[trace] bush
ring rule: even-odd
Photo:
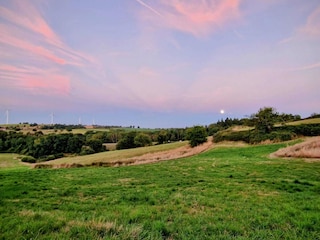
[[[135,132],[131,132],[127,133],[117,144],[116,147],[117,150],[124,149],[136,148],[137,146],[135,144],[135,138],[137,135],[137,133]]]
[[[296,134],[286,131],[274,131],[268,134],[258,133],[255,134],[254,132],[251,134],[249,143],[253,144],[262,142],[268,140],[270,140],[276,142],[286,141],[291,140],[296,137]]]
[[[213,139],[214,142],[229,141],[242,141],[248,143],[250,142],[250,137],[251,131],[239,131],[235,132],[229,131],[219,131],[218,133],[214,134]]]
[[[23,162],[32,163],[36,163],[36,159],[34,157],[30,156],[25,156],[20,160]]]
[[[201,126],[195,126],[192,128],[188,129],[187,134],[187,138],[189,141],[191,147],[194,147],[199,145],[205,142],[207,142],[207,133],[205,128]]]
[[[95,152],[91,147],[87,146],[83,146],[81,150],[80,155],[85,155],[94,154]]]
[[[276,130],[281,131],[293,132],[294,133],[297,135],[302,136],[320,136],[320,124],[300,124],[302,125],[290,126],[285,126],[277,127]]]
[[[101,140],[95,139],[91,139],[87,141],[86,144],[88,146],[95,152],[97,153],[105,150],[105,148]]]
[[[289,131],[273,131],[269,133],[260,132],[255,130],[250,130],[248,131],[240,131],[236,132],[228,131],[221,131],[215,134],[214,137],[213,141],[215,142],[228,141],[242,141],[247,143],[254,144],[269,140],[277,142],[290,140],[298,136],[294,133]]]
[[[141,147],[148,146],[152,145],[152,143],[151,139],[149,135],[142,133],[140,133],[136,135],[134,139],[134,145],[137,147]]]

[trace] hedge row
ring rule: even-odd
[[[267,134],[254,130],[232,132],[234,131],[221,131],[215,134],[214,135],[214,142],[229,141],[241,141],[252,144],[259,143],[264,141],[269,140],[277,142],[290,140],[295,138],[298,136],[320,136],[320,124],[303,124],[305,125],[290,126],[286,126],[276,127],[272,132]]]

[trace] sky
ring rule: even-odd
[[[131,0],[106,1],[102,0],[0,0],[0,124],[6,123],[9,113],[9,123],[30,122],[44,123],[85,124],[136,126],[151,128],[183,127],[209,124],[225,118],[242,118],[257,112],[261,107],[274,107],[278,112],[298,114],[304,117],[320,112],[320,0],[312,0]]]

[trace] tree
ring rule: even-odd
[[[127,133],[120,141],[119,140],[116,146],[117,151],[118,150],[122,149],[126,149],[135,148],[136,147],[134,141],[135,138],[137,134],[136,132],[131,132]]]
[[[207,142],[207,134],[206,129],[202,126],[195,126],[189,129],[188,128],[187,134],[187,138],[189,141],[191,147],[194,147],[199,145],[205,142]]]
[[[100,152],[105,150],[104,146],[101,140],[95,139],[91,139],[87,141],[86,140],[86,145],[88,146],[96,153]]]
[[[168,139],[167,132],[166,130],[161,130],[163,131],[159,132],[157,140],[159,144],[161,144],[166,143]]]
[[[136,135],[134,139],[134,143],[136,147],[141,147],[148,146],[152,145],[152,142],[150,136],[144,133],[140,133]]]
[[[259,109],[258,113],[257,113],[252,116],[255,121],[255,129],[263,133],[270,133],[272,130],[276,121],[279,119],[279,114],[277,113],[275,108],[269,107],[265,107]]]

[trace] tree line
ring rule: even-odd
[[[57,158],[62,157],[67,154],[77,154],[82,155],[100,152],[106,150],[101,141],[97,139],[86,138],[86,136],[81,134],[64,133],[60,134],[53,134],[45,135],[41,132],[37,132],[32,134],[24,134],[20,132],[12,131],[7,132],[5,131],[0,131],[0,152],[5,152],[16,153],[28,156],[25,161],[31,162],[52,160]]]
[[[188,128],[176,128],[168,129],[144,130],[137,128],[128,131],[122,128],[111,128],[107,131],[97,130],[89,130],[84,134],[74,134],[70,131],[75,128],[84,128],[79,125],[65,125],[59,124],[42,126],[40,129],[70,129],[69,133],[56,133],[44,135],[36,124],[32,125],[36,128],[26,134],[21,133],[19,128],[6,131],[0,131],[0,152],[8,152],[21,154],[26,156],[24,160],[29,162],[44,161],[51,160],[68,155],[83,155],[96,153],[109,150],[103,145],[106,143],[112,143],[116,144],[116,150],[148,146],[156,144],[162,144],[179,141],[189,140],[190,145],[194,147],[207,141],[207,136],[213,136],[216,142],[225,140],[238,141],[238,140],[253,143],[260,142],[268,139],[273,140],[288,140],[293,138],[298,135],[304,135],[309,136],[320,135],[320,125],[310,125],[286,126],[282,123],[299,120],[302,118],[298,115],[279,113],[273,108],[269,107],[259,109],[257,113],[251,115],[250,117],[241,119],[233,118],[222,119],[214,123],[207,126],[196,126]],[[234,132],[227,129],[233,126],[242,126],[252,126],[253,130]],[[319,114],[313,114],[308,118],[313,118],[319,116]],[[281,125],[275,127],[276,123]]]

